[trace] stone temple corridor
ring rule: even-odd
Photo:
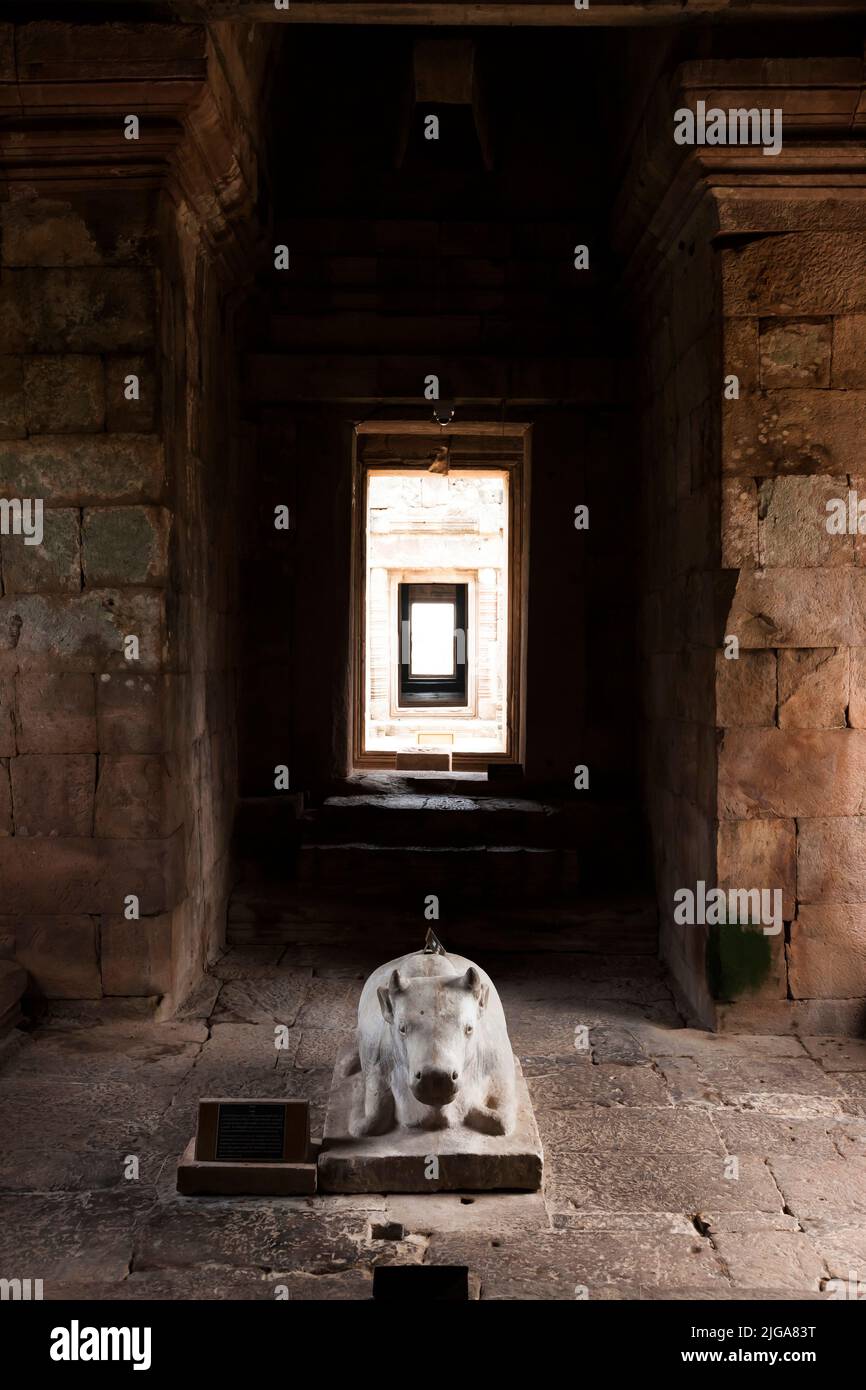
[[[0,15],[0,1299],[52,1303],[445,1300],[512,1301],[820,1303],[866,1299],[866,4],[861,0],[290,0],[7,0]],[[437,1172],[444,1155],[478,1183],[464,1187]],[[181,1195],[179,1181],[228,1183],[218,1194]]]

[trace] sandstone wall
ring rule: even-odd
[[[190,26],[77,26],[23,25],[1,50],[6,65],[0,76],[16,93],[20,130],[1,150],[9,187],[0,208],[0,496],[42,498],[46,506],[44,544],[27,547],[20,536],[0,536],[0,949],[29,971],[31,993],[57,999],[135,998],[173,1008],[194,984],[223,927],[236,773],[231,639],[237,590],[232,480],[241,448],[234,419],[233,294],[254,269],[249,248],[237,245],[237,222],[251,229],[256,167],[252,97],[238,77],[243,26],[227,36]],[[140,141],[123,139],[126,112],[140,116]],[[137,660],[123,646],[130,635],[138,639]],[[249,46],[250,63],[262,62],[261,45]],[[91,123],[69,127],[71,112]]]
[[[157,370],[157,286],[154,194],[40,196],[36,190],[18,186],[1,208],[3,438],[1,495],[43,498],[46,507],[44,544],[30,547],[14,535],[0,537],[2,662],[2,866],[4,947],[28,969],[38,990],[48,995],[96,998],[104,994],[155,993],[169,987],[170,913],[182,894],[180,813],[165,766],[166,585],[172,517],[167,501]],[[123,923],[124,898],[131,893],[140,897],[141,921]],[[122,640],[129,634],[139,637],[140,660],[125,661]],[[139,377],[140,399],[127,401],[123,384],[131,373]]]
[[[863,68],[860,59],[696,61],[658,78],[640,125],[622,218],[631,235],[631,272],[649,282],[644,328],[648,362],[644,441],[647,599],[643,619],[649,721],[645,783],[651,813],[664,953],[690,1007],[712,1025],[857,1033],[866,1018],[861,703],[864,630],[862,536],[827,532],[827,502],[858,491],[866,400],[866,256],[866,171],[855,135],[863,120]],[[672,113],[701,99],[724,108],[743,104],[783,111],[784,149],[771,159],[755,148],[676,149],[671,138]],[[772,935],[731,923],[711,928],[673,925],[673,892],[700,879],[723,888],[770,888],[781,893],[784,930]]]
[[[866,1020],[866,837],[864,680],[866,676],[866,578],[863,535],[828,533],[828,501],[866,494],[862,446],[866,429],[866,189],[842,205],[826,200],[790,201],[781,189],[750,214],[750,238],[721,250],[726,371],[740,374],[741,399],[724,403],[722,436],[723,566],[736,576],[725,628],[740,637],[740,662],[719,663],[717,681],[719,747],[719,857],[721,878],[770,882],[784,889],[786,937],[774,943],[773,962],[758,997],[799,1001],[793,1013],[813,1031],[852,1031]],[[743,1007],[721,1011],[733,1020],[744,1016]],[[721,980],[720,999],[733,997]]]

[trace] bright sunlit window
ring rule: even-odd
[[[454,670],[455,604],[446,602],[431,603],[414,601],[411,605],[411,633],[410,676],[453,676]]]

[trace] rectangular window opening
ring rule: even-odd
[[[465,706],[468,698],[468,673],[466,621],[468,584],[440,584],[400,583],[398,589],[400,679],[399,684],[399,705],[417,707]]]
[[[526,504],[528,486],[526,425],[505,436],[495,427],[469,426],[466,434],[447,437],[447,471],[431,470],[431,462],[441,462],[442,435],[427,435],[412,425],[377,430],[357,426],[355,473],[354,767],[399,767],[411,756],[432,767],[444,762],[453,770],[484,770],[489,762],[513,760],[521,739],[523,669],[525,660]]]

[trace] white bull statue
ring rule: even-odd
[[[462,1125],[488,1135],[507,1135],[514,1129],[516,1117],[515,1065],[502,1007],[496,988],[483,970],[462,956],[446,954],[430,932],[424,950],[391,961],[377,969],[366,981],[358,1007],[357,1051],[348,1064],[345,1074],[363,1073],[363,1101],[349,1119],[352,1137],[386,1134],[398,1128],[444,1129]]]

